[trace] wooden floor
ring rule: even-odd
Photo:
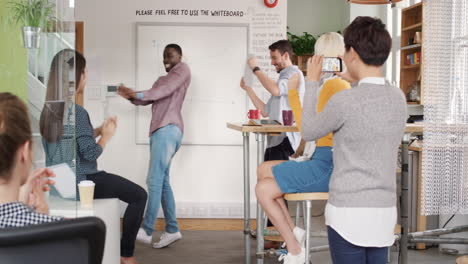
[[[244,230],[244,219],[189,219],[185,218],[183,219],[177,219],[179,226],[180,230],[208,231],[240,231]],[[156,230],[163,230],[165,223],[164,219],[158,219],[156,223]],[[255,229],[256,224],[256,220],[252,219],[250,222],[251,229]]]
[[[183,219],[177,219],[179,226],[180,230],[205,231],[240,231],[244,230],[244,219],[189,219],[185,218]],[[155,230],[160,231],[164,230],[165,223],[164,219],[158,219],[155,225]],[[251,219],[250,223],[250,227],[252,230],[256,229],[256,219]],[[122,228],[123,220],[121,217],[121,230]]]
[[[181,231],[183,239],[168,247],[161,249],[155,249],[148,245],[136,244],[135,256],[139,264],[224,264],[240,264],[244,263],[244,240],[242,231]],[[409,250],[408,264],[455,264],[456,256],[446,255],[442,254],[435,248],[424,250]],[[327,251],[314,253],[311,256],[313,264],[332,264],[330,253]],[[325,245],[327,242],[326,238],[315,238],[311,241],[313,246]],[[251,239],[251,256],[252,264],[257,263],[255,257],[255,251],[256,241]],[[266,258],[263,264],[281,264],[277,257],[273,258]],[[391,264],[398,264],[398,252],[392,252]],[[158,241],[161,231],[157,231],[153,236],[154,241]]]

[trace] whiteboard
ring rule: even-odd
[[[184,132],[182,144],[189,145],[242,145],[242,137],[238,132],[226,129],[226,122],[241,121],[245,120],[248,104],[247,94],[239,86],[240,79],[243,74],[247,56],[249,39],[248,24],[210,24],[192,23],[188,24],[178,23],[136,23],[136,69],[135,78],[136,90],[149,90],[157,78],[166,74],[163,64],[163,50],[167,44],[175,43],[182,47],[183,61],[188,64],[192,75],[191,83],[188,89],[182,109],[182,113],[184,124]],[[149,126],[151,118],[151,105],[146,106],[137,106],[136,112],[135,132],[137,144],[149,144]]]

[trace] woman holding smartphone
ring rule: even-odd
[[[313,110],[317,99],[316,93],[320,86],[320,80],[323,58],[316,55],[308,62],[306,90],[302,131],[303,139],[313,140],[331,132],[334,132],[334,150],[333,155],[334,169],[330,182],[329,199],[326,207],[325,214],[331,256],[334,264],[386,264],[388,248],[394,243],[394,228],[397,220],[396,199],[396,180],[395,176],[398,150],[406,123],[406,99],[400,88],[392,86],[382,75],[382,66],[390,54],[392,39],[381,20],[368,17],[357,17],[344,31],[345,52],[343,59],[348,71],[342,76],[353,83],[353,88],[339,93],[331,98],[321,113],[316,114]]]

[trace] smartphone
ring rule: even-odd
[[[322,72],[342,72],[343,70],[342,60],[340,58],[336,57],[324,57],[323,60],[322,68]]]

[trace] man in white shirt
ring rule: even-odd
[[[271,119],[283,122],[282,113],[283,110],[292,110],[288,98],[288,91],[292,89],[296,89],[298,93],[301,105],[305,89],[304,85],[305,83],[302,71],[292,63],[291,58],[293,54],[292,48],[288,40],[279,40],[269,46],[270,51],[271,63],[280,75],[277,81],[270,78],[260,69],[257,58],[253,57],[248,60],[248,64],[251,69],[267,92],[272,95],[266,104],[257,96],[252,88],[246,85],[242,78],[240,87],[245,90],[254,105],[261,113],[263,117],[268,117]],[[283,133],[279,136],[267,137],[267,147],[264,159],[265,161],[274,160],[288,160],[291,155],[297,150],[301,140],[300,133],[296,132]]]

